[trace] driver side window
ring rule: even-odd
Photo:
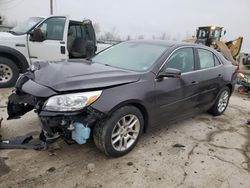
[[[48,19],[39,26],[39,28],[42,32],[45,38],[45,40],[63,40],[64,29],[65,25],[66,18],[58,17],[53,17]]]
[[[189,72],[194,70],[194,53],[193,48],[189,47],[185,47],[187,48],[182,48],[174,52],[169,59],[165,65],[164,64],[163,70],[165,70],[168,68],[172,68],[176,69],[181,70],[182,73]]]

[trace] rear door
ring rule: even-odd
[[[68,28],[69,21],[67,17],[61,17],[55,16],[57,17],[50,17],[45,20],[39,25],[37,26],[42,32],[45,38],[46,39],[42,42],[32,41],[28,40],[30,56],[32,60],[59,60],[68,59],[68,54],[66,48],[66,44]]]
[[[155,95],[156,101],[156,118],[159,122],[172,120],[194,113],[197,109],[198,104],[197,100],[199,93],[199,88],[197,80],[198,76],[196,71],[196,63],[194,53],[194,49],[191,47],[186,47],[178,49],[174,52],[166,62],[160,71],[163,71],[168,68],[173,68],[181,70],[182,73],[180,78],[165,78],[162,80],[156,80],[155,83],[156,97]]]
[[[199,87],[201,91],[199,98],[199,105],[200,109],[206,109],[212,105],[215,100],[221,86],[223,82],[223,77],[224,73],[223,71],[223,67],[219,59],[212,51],[206,49],[198,48],[197,47],[196,52],[199,62],[198,67],[199,65],[198,77]]]

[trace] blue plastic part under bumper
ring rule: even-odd
[[[72,132],[72,139],[78,143],[79,144],[85,144],[87,140],[88,138],[89,140],[91,129],[85,125],[81,124],[83,123],[76,122],[74,123],[73,124],[74,130]]]

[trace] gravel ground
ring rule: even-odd
[[[0,150],[0,187],[56,187],[109,187],[188,187],[192,188],[197,187],[218,187],[223,188],[230,187],[245,188],[250,188],[250,125],[248,126],[246,122],[250,117],[250,99],[245,95],[234,94],[231,98],[229,106],[223,116],[215,117],[205,113],[197,116],[177,123],[160,127],[143,135],[134,150],[126,156],[119,158],[108,158],[96,149],[92,139],[86,145],[67,145],[62,140],[58,140],[54,145],[54,150],[50,151],[16,150]],[[22,119],[16,120],[6,121],[6,99],[11,91],[10,89],[0,89],[0,117],[4,118],[1,129],[3,137],[7,138],[12,136],[23,135],[31,132],[35,135],[38,135],[40,130],[40,123],[35,113],[31,112],[25,115]]]

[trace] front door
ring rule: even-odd
[[[48,61],[59,60],[68,59],[68,53],[66,49],[66,40],[67,36],[68,26],[67,27],[68,22],[66,17],[51,17],[42,22],[40,25],[36,26],[41,30],[43,34],[45,39],[43,42],[31,41],[29,39],[28,43],[30,55],[31,60],[50,60]]]
[[[199,92],[197,77],[194,54],[194,49],[190,47],[185,47],[175,51],[164,65],[161,71],[163,71],[168,68],[180,69],[182,73],[180,78],[166,78],[159,81],[155,81],[156,99],[156,107],[157,105],[156,113],[157,113],[156,117],[157,121],[164,121],[173,120],[178,118],[182,116],[185,116],[194,112],[197,108],[198,103],[197,100]]]

